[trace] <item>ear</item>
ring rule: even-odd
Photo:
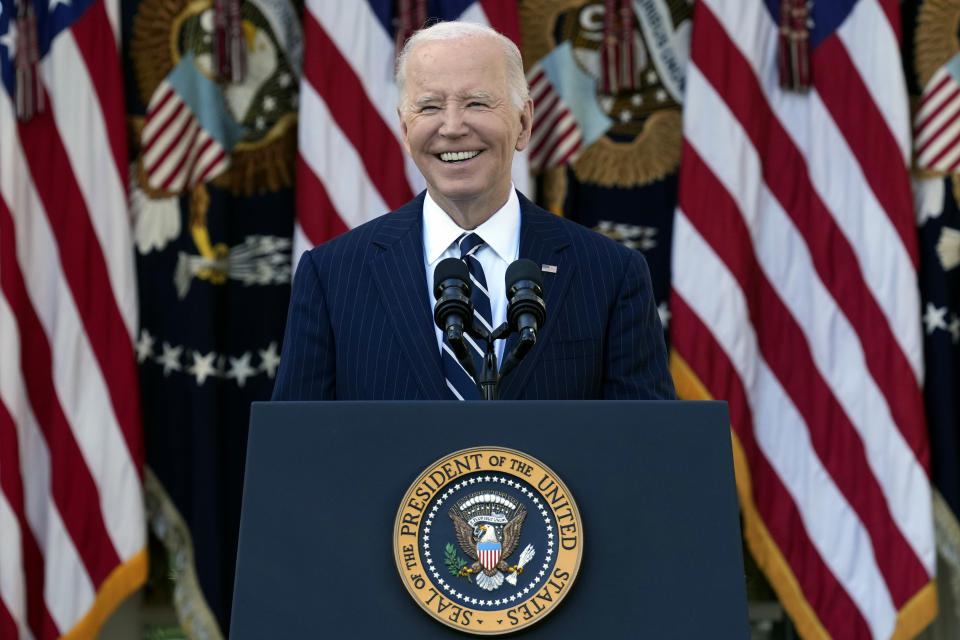
[[[533,100],[528,98],[522,108],[520,114],[520,118],[521,130],[515,148],[518,151],[522,151],[528,144],[530,140],[532,132],[532,124],[534,111]]]
[[[400,123],[402,138],[405,149],[408,155],[412,156],[412,154],[408,138],[408,130],[406,121],[400,108],[398,108],[397,113]]]

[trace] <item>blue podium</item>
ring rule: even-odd
[[[726,403],[715,402],[589,401],[539,402],[498,402],[256,403],[252,408],[231,627],[231,638],[463,638],[469,635],[440,624],[421,609],[404,586],[394,560],[393,535],[398,508],[412,482],[435,461],[463,448],[493,446],[514,449],[540,460],[561,477],[578,504],[583,530],[582,560],[578,576],[554,611],[537,623],[509,635],[527,638],[749,638],[739,522]]]

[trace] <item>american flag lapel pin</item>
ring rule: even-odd
[[[555,265],[542,264],[542,271],[546,273],[556,274],[557,272],[557,266]]]

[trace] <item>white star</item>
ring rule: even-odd
[[[262,116],[257,116],[255,119],[255,129],[262,130],[266,128],[266,119]]]
[[[423,536],[424,543],[425,542],[429,540],[429,536],[428,537],[427,535]]]
[[[152,356],[155,340],[146,329],[142,329],[140,338],[137,343],[135,348],[137,353],[137,359],[138,363],[141,363],[149,357]]]
[[[494,601],[494,602],[495,605],[499,606],[501,602],[502,601],[498,599]]]
[[[477,599],[475,598],[471,598],[470,600],[471,604],[477,604]],[[482,605],[482,600],[481,603]]]
[[[631,96],[630,101],[633,106],[638,107],[643,104],[643,98],[641,94],[637,93]]]
[[[618,115],[619,120],[623,123],[626,123],[630,121],[632,117],[632,113],[627,109],[623,109]]]
[[[657,310],[661,323],[661,324],[664,329],[668,328],[671,317],[668,305],[665,300],[658,305]]]
[[[538,498],[533,498],[532,502],[535,504],[539,504],[539,502]]]
[[[656,72],[653,70],[649,70],[646,75],[646,81],[650,84],[655,83],[658,79]]]
[[[439,579],[439,573],[435,572],[432,573],[432,574],[435,579]]]
[[[656,91],[655,97],[658,102],[665,102],[668,97],[666,91],[662,89]]]
[[[552,531],[552,526],[549,526],[549,524],[546,528],[547,531]]]
[[[516,597],[515,595],[511,595],[510,598],[511,601],[513,601],[517,598]]]
[[[514,482],[511,480],[510,480],[507,482],[508,486],[512,487],[514,486]]]
[[[274,97],[269,95],[264,97],[262,105],[265,111],[272,111],[276,106],[276,101]]]
[[[7,50],[7,58],[12,60],[17,46],[17,41],[16,20],[11,19],[8,24],[8,28],[6,34],[0,36],[0,46],[4,46]]]
[[[523,593],[525,594],[529,592],[529,587],[525,588],[524,587]]]
[[[948,327],[952,337],[952,342],[955,344],[960,342],[960,316],[954,314],[952,319]]]
[[[928,302],[925,313],[923,317],[923,321],[925,325],[927,335],[931,334],[937,329],[947,329],[945,318],[947,311],[947,307],[937,307],[932,303]]]
[[[230,370],[227,374],[227,377],[236,379],[238,386],[243,387],[247,379],[256,374],[256,370],[250,366],[251,352],[246,352],[241,357],[237,358],[230,357]]]
[[[217,354],[212,351],[208,354],[204,356],[194,350],[193,355],[193,363],[187,371],[196,377],[198,385],[203,385],[208,376],[212,376],[216,374],[216,369],[214,361]]]
[[[430,552],[427,548],[424,553],[426,557],[428,557],[430,556]]]
[[[470,478],[469,481],[470,484],[474,484],[475,483],[475,479],[474,478]]]
[[[485,476],[484,479],[487,482],[491,481],[490,480],[490,476]]]
[[[70,0],[49,0],[49,12],[52,13],[56,10],[57,5],[62,4],[65,6],[70,6]]]
[[[179,359],[183,350],[182,346],[173,347],[166,342],[163,342],[163,354],[157,360],[158,364],[163,365],[164,373],[164,377],[169,376],[171,371],[180,371],[182,368]]]
[[[285,88],[289,86],[292,82],[292,78],[289,73],[283,72],[278,78],[278,83],[280,87]]]
[[[429,534],[430,530],[429,526],[424,529],[424,532]]]

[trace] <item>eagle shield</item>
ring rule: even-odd
[[[501,544],[496,541],[491,542],[479,542],[477,548],[479,560],[484,569],[491,570],[495,568],[500,559],[501,553]]]

